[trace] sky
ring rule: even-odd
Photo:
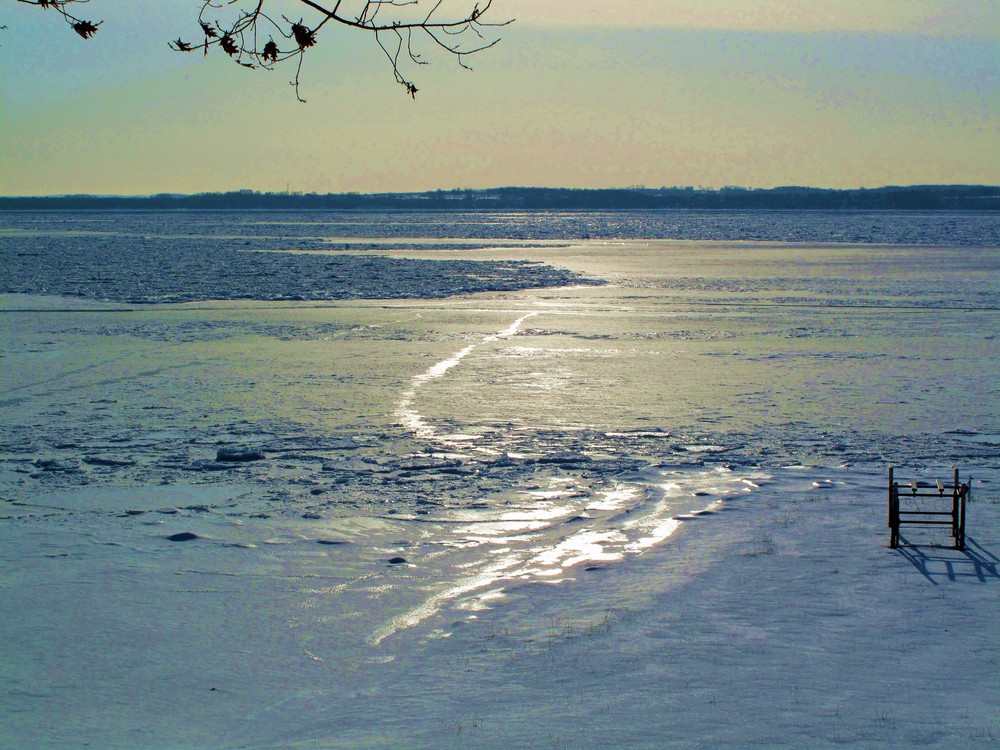
[[[769,187],[787,185],[847,188],[910,184],[1000,184],[1000,4],[994,0],[629,0],[493,0],[490,19],[515,19],[496,47],[467,59],[472,71],[461,69],[449,55],[426,48],[425,65],[405,70],[420,89],[413,101],[394,80],[386,57],[367,34],[343,27],[326,29],[304,61],[300,104],[289,84],[293,70],[248,71],[220,54],[178,54],[166,46],[174,38],[197,39],[196,4],[150,0],[91,0],[79,14],[104,22],[95,38],[83,41],[51,12],[7,0],[0,4],[0,109],[0,195],[192,193],[244,189],[266,191],[369,192],[512,186],[618,187],[633,186]],[[316,18],[296,0],[269,0],[292,20]]]

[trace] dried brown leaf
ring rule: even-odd
[[[73,24],[73,28],[82,38],[87,39],[91,38],[98,31],[97,26],[88,21],[79,21]]]
[[[235,41],[229,34],[225,34],[221,38],[219,43],[223,50],[227,55],[234,56],[239,52],[239,48]]]
[[[315,45],[316,41],[314,32],[308,28],[300,24],[293,24],[291,28],[292,33],[298,46],[303,49]]]

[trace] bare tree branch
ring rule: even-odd
[[[493,47],[500,41],[498,29],[512,23],[512,19],[498,22],[484,21],[491,8],[491,0],[329,0],[200,0],[201,7],[197,15],[198,35],[192,42],[179,37],[168,43],[171,49],[180,52],[202,51],[206,56],[211,48],[216,48],[245,68],[271,70],[286,62],[295,67],[291,83],[300,102],[300,82],[306,51],[318,44],[318,35],[330,23],[370,34],[385,54],[395,79],[412,98],[419,90],[405,72],[404,65],[427,65],[420,52],[422,44],[454,57],[459,66],[468,69],[465,58]],[[90,0],[14,0],[21,3],[54,10],[84,39],[92,37],[103,22],[86,21],[74,15],[75,8]],[[308,16],[293,20],[279,11],[281,5],[301,8]]]
[[[73,30],[83,38],[88,39],[96,33],[102,22],[93,23],[77,17],[67,10],[67,6],[82,4],[90,0],[15,0],[20,3],[37,6],[43,9],[54,9]]]

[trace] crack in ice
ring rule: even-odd
[[[537,311],[523,315],[506,328],[494,334],[488,335],[480,342],[465,347],[448,358],[437,363],[412,378],[410,387],[403,393],[395,414],[402,425],[421,439],[446,441],[421,413],[417,412],[413,405],[418,389],[427,383],[442,377],[478,347],[517,335],[525,321],[539,314]]]

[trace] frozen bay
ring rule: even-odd
[[[137,747],[578,746],[802,746],[867,746],[897,739],[928,704],[867,706],[899,664],[870,663],[889,614],[926,612],[936,635],[911,621],[902,637],[941,657],[949,642],[938,630],[958,631],[964,654],[940,678],[965,698],[965,715],[941,730],[920,726],[921,745],[988,747],[998,732],[995,713],[971,695],[997,696],[995,648],[974,638],[997,621],[998,292],[997,246],[701,241],[620,237],[581,239],[582,231],[490,229],[459,214],[472,227],[429,238],[412,226],[366,238],[363,220],[332,236],[313,226],[307,247],[283,240],[265,252],[507,264],[503,269],[568,269],[560,286],[524,284],[439,298],[210,300],[164,305],[9,294],[2,300],[4,388],[0,459],[4,576],[4,713],[13,717],[12,745]],[[921,564],[884,549],[883,474],[888,463],[935,476],[957,464],[979,481],[969,529],[979,555]],[[261,451],[261,461],[217,462],[219,449]],[[166,249],[178,222],[161,216],[165,228],[141,228]],[[912,665],[900,673],[908,680],[932,676]],[[951,621],[949,601],[975,618]],[[978,673],[967,694],[958,685]]]

